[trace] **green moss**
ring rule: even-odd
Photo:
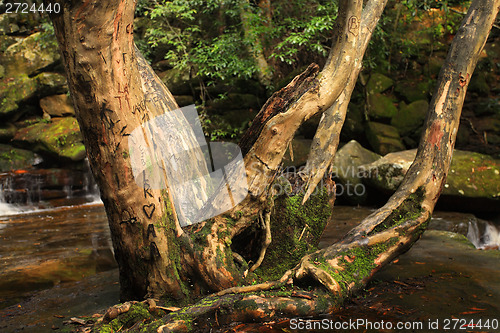
[[[74,161],[82,160],[85,156],[85,148],[82,142],[82,139],[78,124],[75,118],[69,117],[57,118],[48,123],[39,122],[19,130],[16,134],[13,140],[38,152],[56,156]]]
[[[272,244],[268,247],[264,260],[259,268],[255,272],[258,277],[265,281],[278,279],[288,270],[294,267],[305,254],[315,251],[320,238],[331,213],[331,208],[328,202],[329,199],[327,189],[318,189],[303,206],[302,204],[303,194],[294,195],[290,197],[282,196],[276,198],[274,212],[271,217]]]
[[[368,234],[369,236],[374,234],[400,225],[406,221],[413,220],[417,218],[421,215],[422,211],[421,207],[421,203],[423,199],[425,189],[422,187],[420,187],[403,202],[397,209],[393,211],[391,215],[381,223],[378,225]]]
[[[108,323],[104,324],[105,323],[98,324],[95,326],[93,332],[104,333],[111,333],[125,330],[132,327],[138,322],[142,322],[147,323],[153,321],[157,318],[151,314],[148,310],[148,305],[143,303],[135,303],[137,304],[132,304],[128,312],[122,314]]]
[[[481,154],[474,152],[470,152],[455,150],[453,156],[448,175],[443,190],[442,194],[446,195],[477,198],[479,197],[492,199],[496,199],[500,198],[500,187],[496,181],[491,181],[499,178],[500,172],[500,160],[492,158],[491,156]]]
[[[335,259],[333,258],[326,258],[323,256],[323,252],[319,252],[314,261],[313,260],[314,265],[326,272],[336,281],[338,282],[342,290],[342,295],[348,295],[350,290],[352,291],[364,286],[363,281],[370,276],[372,272],[377,266],[375,262],[379,255],[398,242],[398,239],[394,237],[383,243],[379,243],[372,246],[359,246],[349,250],[336,254],[335,258],[340,258],[338,264],[342,269],[335,270],[327,261],[327,259]],[[354,283],[354,288],[348,287]]]

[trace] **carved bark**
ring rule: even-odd
[[[208,293],[220,292],[216,298],[206,299],[195,305],[172,313],[162,321],[161,331],[183,331],[187,322],[213,314],[219,308],[236,310],[227,318],[264,319],[277,310],[287,315],[313,315],[335,310],[343,299],[363,286],[377,270],[416,241],[424,229],[446,179],[466,89],[479,55],[499,9],[500,0],[475,0],[454,40],[439,79],[416,158],[400,188],[382,208],[367,218],[338,243],[306,256],[279,280],[247,287],[235,287],[242,282],[248,282],[246,259],[231,249],[233,238],[251,227],[259,228],[263,221],[257,217],[270,213],[273,198],[272,185],[286,149],[300,125],[316,113],[326,112],[315,139],[318,148],[313,148],[304,179],[308,182],[310,193],[333,157],[338,143],[338,134],[370,34],[385,5],[386,0],[371,0],[363,7],[363,1],[341,0],[336,39],[325,68],[321,72],[313,65],[287,87],[273,95],[263,108],[242,141],[249,191],[246,199],[228,212],[191,226],[181,228],[179,211],[172,203],[172,189],[165,174],[172,171],[164,165],[164,188],[153,188],[147,177],[134,179],[129,152],[129,134],[138,127],[146,134],[155,131],[168,135],[173,128],[157,129],[145,124],[156,116],[170,114],[175,127],[188,128],[183,117],[170,112],[178,108],[172,96],[137,52],[132,39],[134,0],[92,1],[60,1],[62,12],[52,16],[78,118],[91,164],[107,213],[117,260],[119,264],[122,300],[155,297],[186,304]],[[196,138],[192,132],[186,130],[178,135],[183,145],[192,148],[186,158],[199,161]],[[175,175],[182,177],[193,177],[207,173],[202,163],[193,169],[189,163],[180,163]],[[303,283],[312,277],[323,287],[312,292],[297,291],[289,286]],[[267,296],[234,294],[273,289],[278,287],[288,288],[288,293]],[[154,150],[156,142],[145,141],[144,150]],[[217,203],[223,193],[215,193],[209,204]],[[266,253],[267,241],[263,241],[257,253]],[[268,239],[268,223],[264,223],[264,239]],[[195,194],[203,195],[205,190],[202,184]]]

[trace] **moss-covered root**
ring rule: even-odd
[[[128,302],[114,306],[107,310],[106,314],[104,316],[102,321],[98,321],[93,327],[92,332],[107,333],[121,331],[133,331],[141,326],[155,321],[164,316],[166,312],[156,307],[156,304],[152,299],[144,302]]]
[[[148,331],[164,333],[171,332],[195,332],[223,326],[233,322],[266,321],[277,317],[296,317],[315,316],[322,313],[332,312],[338,308],[338,304],[322,291],[316,292],[292,290],[263,292],[258,294],[233,294],[216,297],[211,296],[194,305],[172,313],[161,320],[142,328]]]
[[[345,299],[357,290],[361,289],[378,270],[398,255],[404,252],[421,236],[427,225],[431,213],[422,208],[422,191],[418,190],[415,194],[411,195],[390,213],[387,218],[381,218],[375,223],[367,219],[354,229],[339,242],[327,248],[305,256],[294,270],[294,278],[296,283],[307,278],[312,278],[322,285],[339,300]]]

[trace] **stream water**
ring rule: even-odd
[[[88,315],[102,310],[118,302],[118,276],[113,256],[109,230],[103,206],[93,197],[86,197],[83,204],[81,197],[76,205],[74,198],[69,197],[64,201],[66,205],[55,207],[43,202],[33,206],[0,203],[0,332],[49,332],[62,326],[62,322],[73,316]],[[356,298],[347,304],[344,310],[333,318],[338,321],[347,318],[362,318],[397,320],[424,320],[456,317],[500,319],[500,251],[490,249],[498,248],[500,239],[498,226],[478,219],[470,214],[437,212],[434,216],[430,231],[407,253],[377,274],[361,298]],[[369,208],[341,207],[334,207],[334,220],[325,231],[319,247],[324,247],[336,240],[373,210]],[[474,245],[490,251],[477,251],[461,239],[455,239],[458,234],[468,235]],[[280,325],[290,325],[282,322],[270,327],[268,331],[282,332]]]

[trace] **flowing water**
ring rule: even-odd
[[[65,198],[51,201],[22,200],[23,204],[0,202],[0,332],[17,332],[27,328],[29,332],[49,332],[62,326],[62,322],[72,316],[92,314],[118,302],[118,278],[104,208],[93,192],[74,197],[70,194],[78,192],[69,187]],[[382,294],[370,294],[361,300],[347,304],[346,309],[338,318],[368,315],[375,319],[381,316],[387,317],[390,309],[398,309],[400,314],[392,313],[395,320],[404,315],[416,320],[434,312],[442,317],[446,314],[477,313],[487,316],[500,313],[500,263],[480,254],[500,253],[500,251],[478,251],[465,247],[457,252],[457,243],[449,244],[431,232],[427,232],[422,239],[406,254],[376,275],[377,288],[386,292]],[[469,214],[436,212],[429,228],[451,231],[468,236],[476,247],[486,249],[498,248],[500,244],[499,227],[492,223],[480,220]],[[371,213],[374,209],[350,207],[334,207],[334,220],[324,232],[320,247],[324,247],[338,239],[364,217]],[[446,308],[439,307],[439,301],[445,298],[463,300]],[[404,281],[394,284],[393,280]],[[29,194],[33,198],[38,195]]]
[[[20,213],[6,217],[0,217],[0,309],[13,304],[26,297],[34,290],[49,288],[64,282],[77,281],[85,277],[116,267],[113,256],[109,230],[105,214],[102,205],[88,204],[74,207],[67,207],[55,209],[47,209],[32,213]]]

